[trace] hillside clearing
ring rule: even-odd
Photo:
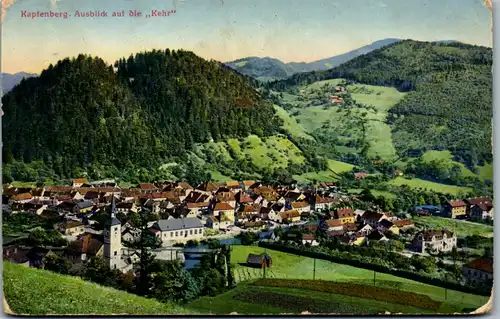
[[[299,175],[293,175],[293,178],[299,182],[307,183],[314,181],[321,182],[334,181],[338,180],[337,174],[350,171],[356,166],[348,163],[328,159],[327,162],[329,169],[324,171],[314,172],[310,172]]]
[[[197,312],[179,306],[159,302],[153,299],[144,298],[118,290],[102,286],[73,277],[60,275],[52,272],[30,268],[8,262],[3,262],[3,288],[8,305],[15,314],[36,315],[115,315],[123,314],[140,315],[194,314]]]
[[[411,188],[419,188],[426,189],[431,191],[445,193],[453,195],[457,195],[462,192],[463,193],[469,193],[472,189],[468,187],[461,187],[457,186],[438,183],[415,178],[408,179],[403,177],[397,177],[389,182],[390,185],[399,186],[406,185]]]

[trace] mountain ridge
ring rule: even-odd
[[[337,66],[361,55],[366,54],[372,51],[387,45],[401,41],[401,39],[391,38],[386,38],[347,52],[345,53],[311,62],[290,62],[286,63],[276,58],[268,57],[255,57],[255,56],[243,58],[228,62],[225,62],[225,64],[241,73],[263,81],[270,81],[284,78],[299,73],[320,70],[326,70]]]

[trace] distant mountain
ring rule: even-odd
[[[228,66],[245,75],[250,76],[259,80],[264,81],[283,79],[296,73],[331,69],[359,56],[372,52],[372,51],[397,42],[402,40],[393,38],[387,38],[362,47],[352,51],[336,56],[308,63],[302,62],[295,62],[285,63],[277,59],[268,57],[263,58],[253,57],[244,58],[230,62],[224,63]]]
[[[37,74],[23,72],[19,72],[14,74],[5,73],[1,73],[2,93],[3,94],[5,94],[18,84],[20,83],[23,78],[27,78],[37,76]]]

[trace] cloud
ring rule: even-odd
[[[14,3],[15,3],[16,0],[2,0],[2,5],[1,20],[2,24],[3,24],[6,14],[6,10]]]

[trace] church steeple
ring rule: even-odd
[[[121,240],[121,223],[116,217],[116,210],[115,197],[113,196],[111,205],[110,220],[106,226],[104,230],[104,256],[108,261],[110,268],[116,269],[119,262],[121,258],[121,251],[122,247]]]

